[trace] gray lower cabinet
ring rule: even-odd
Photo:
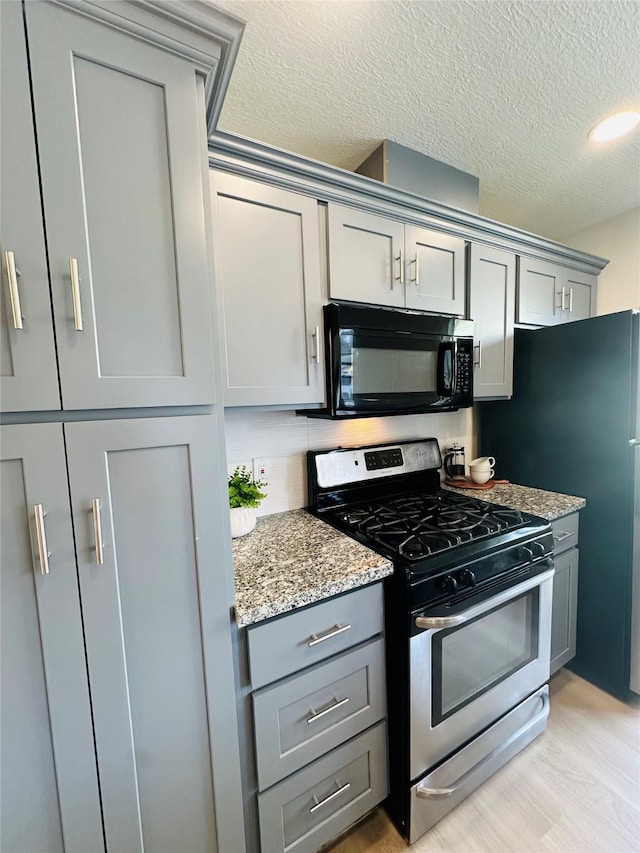
[[[474,322],[474,399],[489,399],[512,396],[513,391],[513,337],[516,281],[516,254],[472,243],[469,249],[469,313]]]
[[[540,326],[549,326],[586,318],[596,314],[596,276],[579,272],[550,262],[519,256],[518,261],[518,284],[516,321],[521,324]]]
[[[0,792],[0,849],[9,853],[72,851],[83,853],[104,850],[98,783],[71,519],[62,426],[51,423],[1,427],[1,566],[0,571],[1,639]]]
[[[341,299],[436,312],[444,314],[463,315],[465,311],[465,240],[423,227],[412,226],[379,215],[328,203],[329,296],[333,299]]]
[[[38,168],[30,96],[28,63],[21,3],[3,1],[0,5],[0,34],[2,42],[0,53],[0,227],[1,272],[0,291],[0,399],[3,411],[51,410],[60,408],[60,401],[38,176]]]
[[[386,723],[380,723],[322,758],[259,795],[260,829],[262,852],[267,853],[282,851],[301,853],[311,853],[334,838],[384,799],[388,791],[386,752],[387,748]]]
[[[215,238],[216,282],[220,322],[220,350],[223,368],[225,406],[298,404],[322,402],[324,398],[322,327],[322,295],[318,206],[315,199],[222,172],[211,172],[211,189]]]
[[[200,416],[3,426],[2,653],[3,704],[2,851],[96,850],[102,848],[102,825],[109,853],[233,850],[242,846],[241,799],[237,759],[228,588],[220,566],[228,540],[220,520],[226,512],[224,481],[215,446],[216,416]],[[44,513],[39,531],[34,520],[40,506]],[[49,574],[40,574],[49,550]],[[102,810],[101,820],[96,775],[96,759]]]
[[[386,692],[382,584],[377,583],[248,629],[248,651],[253,690],[253,713],[261,848],[264,853],[303,851],[311,853],[343,831],[387,796]],[[270,666],[269,657],[277,664]]]
[[[575,656],[576,648],[577,597],[578,585],[579,553],[578,547],[579,513],[573,513],[553,522],[555,572],[553,582],[553,595],[551,641],[551,675]]]

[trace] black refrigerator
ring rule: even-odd
[[[514,388],[512,400],[479,403],[479,453],[496,456],[496,475],[519,484],[585,497],[587,506],[580,512],[577,637],[577,654],[567,667],[615,696],[625,699],[640,691],[640,546],[639,499],[640,473],[639,360],[638,345],[640,314],[632,310],[541,329],[516,329],[514,351]]]

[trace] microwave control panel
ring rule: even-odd
[[[456,390],[457,394],[470,394],[472,390],[473,364],[472,356],[473,352],[473,346],[471,341],[459,341],[456,353]]]

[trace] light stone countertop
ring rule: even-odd
[[[248,535],[233,540],[233,553],[235,588],[235,615],[238,626],[243,627],[382,579],[394,572],[390,561],[301,509],[258,518],[256,528]]]
[[[472,489],[462,489],[449,486],[442,486],[447,490],[475,498],[479,500],[505,506],[541,517],[549,521],[555,520],[583,508],[587,504],[584,498],[513,484],[497,485],[488,490]]]

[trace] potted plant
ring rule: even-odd
[[[228,485],[232,538],[237,538],[245,535],[252,531],[256,524],[256,515],[255,510],[266,496],[261,490],[268,483],[260,479],[255,479],[245,465],[236,467],[228,480]]]

